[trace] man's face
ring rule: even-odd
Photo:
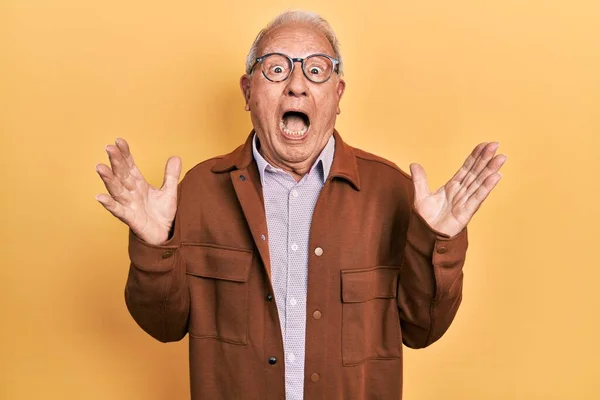
[[[303,73],[301,63],[295,62],[292,74],[283,82],[271,82],[262,75],[260,63],[255,66],[252,75],[244,75],[241,79],[241,85],[246,101],[246,110],[250,112],[253,125],[261,145],[260,152],[268,162],[291,173],[296,177],[307,173],[333,133],[336,117],[339,112],[339,103],[345,89],[345,82],[334,72],[329,80],[323,83],[314,83],[307,79]],[[271,30],[261,41],[258,50],[259,56],[269,53],[282,53],[294,58],[303,58],[316,53],[323,53],[335,57],[333,49],[325,36],[307,24],[289,23]]]

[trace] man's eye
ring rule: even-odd
[[[317,75],[321,73],[321,69],[317,67],[311,67],[310,69],[310,73],[314,75]]]
[[[272,72],[279,74],[284,72],[284,71],[283,67],[279,66],[276,66],[272,68]]]

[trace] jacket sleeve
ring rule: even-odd
[[[153,337],[162,342],[179,341],[187,334],[190,303],[189,292],[187,285],[185,263],[181,256],[179,249],[180,236],[176,216],[172,237],[165,243],[161,245],[151,245],[138,238],[130,229],[129,234],[129,246],[128,250],[131,263],[125,289],[125,301],[130,314],[140,327]]]
[[[411,348],[423,348],[438,340],[448,329],[456,314],[462,299],[463,266],[468,245],[466,228],[454,237],[450,238],[432,229],[416,211],[412,210],[409,219],[404,259],[400,272],[397,295],[397,301],[404,344]]]

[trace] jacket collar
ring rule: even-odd
[[[335,140],[335,153],[328,180],[335,178],[340,178],[350,183],[356,190],[360,190],[360,182],[356,158],[353,148],[344,142],[338,132],[335,129],[333,133]],[[251,163],[255,162],[253,157],[252,146],[254,129],[243,144],[230,153],[217,160],[211,171],[215,173],[220,173],[229,172],[236,169],[247,169]]]

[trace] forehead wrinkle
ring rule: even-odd
[[[296,27],[290,24],[275,28],[262,38],[259,48],[260,50],[259,54],[264,54],[276,52],[283,53],[291,57],[304,57],[316,53],[323,53],[335,57],[332,46],[324,35],[308,25],[304,25],[296,24]],[[292,47],[301,54],[290,54],[290,47]]]

